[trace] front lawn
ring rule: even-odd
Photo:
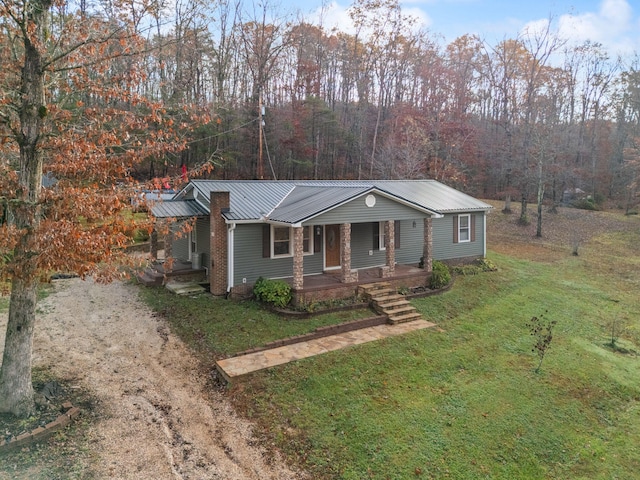
[[[145,302],[170,321],[174,332],[190,345],[205,355],[221,358],[280,339],[311,332],[318,327],[346,322],[376,315],[371,309],[363,308],[320,315],[305,319],[285,318],[269,311],[253,300],[237,302],[214,297],[208,294],[193,296],[177,296],[163,287],[141,288],[141,295]]]
[[[275,445],[316,479],[411,479],[415,478],[490,479],[591,479],[636,478],[640,469],[640,359],[640,303],[637,296],[640,285],[640,222],[610,213],[568,211],[565,217],[553,217],[557,229],[538,241],[528,229],[515,226],[515,219],[494,211],[489,227],[490,257],[500,271],[456,278],[455,286],[445,294],[412,301],[428,320],[436,322],[439,327],[325,354],[254,374],[249,381],[232,385],[228,394],[239,410],[254,420],[266,445]],[[172,321],[173,328],[196,348],[221,356],[338,321],[335,317],[300,321],[281,319],[252,302],[236,303],[205,296],[195,300],[170,297],[155,306]],[[533,315],[558,321],[540,373],[534,372],[538,360],[532,350],[534,340],[525,324]],[[572,230],[581,232],[579,256],[571,255]],[[616,349],[610,345],[612,332],[616,338]],[[165,296],[149,290],[156,300]]]

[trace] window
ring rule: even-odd
[[[272,245],[272,256],[289,256],[292,254],[291,241],[291,227],[285,227],[273,226]]]
[[[459,231],[458,238],[460,243],[465,242],[470,242],[470,215],[459,215]]]
[[[378,250],[382,251],[386,250],[384,228],[384,222],[372,222],[373,236],[373,244],[372,246],[373,250]]]
[[[386,251],[385,226],[385,222],[383,221],[381,222],[375,222],[372,224],[373,232],[373,250]],[[400,221],[394,221],[394,243],[395,249],[400,248]]]
[[[293,241],[294,243],[293,230],[291,227],[283,227],[279,226],[263,225],[262,238],[262,258],[284,257],[293,255]],[[303,253],[306,255],[319,251],[322,242],[317,240],[317,236],[321,237],[322,227],[316,227],[317,231],[311,226],[305,226],[303,229]]]
[[[309,226],[305,226],[303,229],[303,254],[310,254],[314,252],[313,245],[314,242],[313,237],[313,228]]]

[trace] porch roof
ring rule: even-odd
[[[180,218],[201,217],[210,215],[208,209],[204,207],[194,200],[169,200],[156,203],[152,206],[152,214],[157,218]]]

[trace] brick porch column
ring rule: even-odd
[[[340,225],[340,237],[341,242],[340,246],[341,268],[341,282],[346,283],[356,282],[358,278],[357,272],[351,272],[351,223],[344,223]]]
[[[393,220],[389,220],[384,223],[385,246],[387,274],[392,276],[395,271],[395,225]]]
[[[424,218],[424,242],[423,246],[424,268],[427,272],[432,272],[432,236],[433,238],[432,229],[432,217]]]
[[[304,272],[303,265],[304,261],[303,252],[303,227],[293,227],[293,234],[293,290],[303,290],[304,277],[303,279]]]
[[[230,192],[211,192],[210,201],[210,250],[211,254],[210,277],[210,292],[214,295],[221,296],[227,294],[228,278],[227,280],[228,268],[228,247],[227,227],[224,219],[222,213],[229,210],[230,202]]]
[[[154,224],[153,228],[150,235],[150,257],[153,261],[157,260],[158,256],[158,232],[156,228],[156,225]]]
[[[164,271],[167,273],[172,271],[173,258],[172,253],[172,247],[174,238],[173,225],[170,224],[166,226],[167,230],[164,239],[164,257],[165,261],[164,266]]]

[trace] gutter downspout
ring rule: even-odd
[[[234,232],[236,227],[236,223],[229,223],[227,233],[228,234],[227,243],[227,293],[229,293],[234,284],[233,280],[234,276]]]
[[[487,254],[487,211],[484,211],[483,216],[483,257],[486,258]]]

